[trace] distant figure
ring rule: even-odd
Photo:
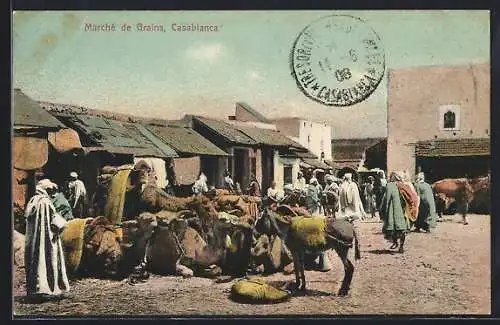
[[[66,196],[73,210],[73,216],[76,218],[81,218],[84,214],[84,210],[86,198],[86,189],[84,183],[78,179],[78,174],[74,171],[70,173],[70,177],[68,185],[67,192]]]
[[[370,213],[372,218],[375,217],[376,205],[376,199],[375,190],[374,179],[373,175],[368,177],[368,182],[365,187],[364,191],[364,195],[366,204],[366,212]]]
[[[234,187],[235,189],[235,191],[234,191],[236,195],[243,195],[243,194],[240,183],[238,182],[236,182]]]
[[[299,190],[305,193],[307,188],[306,180],[305,179],[302,172],[300,171],[299,170],[298,175],[293,187],[295,190]]]
[[[251,196],[260,197],[262,196],[261,188],[254,174],[252,173],[250,176],[250,182],[246,190],[246,194]]]
[[[344,176],[344,181],[340,187],[340,216],[344,218],[351,218],[355,220],[359,219],[363,220],[365,216],[365,212],[363,206],[360,196],[359,189],[356,183],[352,181],[352,174],[347,172]]]
[[[334,177],[330,173],[325,176],[326,183],[325,187],[323,191],[322,200],[323,208],[326,216],[333,216],[337,210],[339,205],[339,186],[334,181]]]
[[[267,191],[267,197],[272,201],[275,203],[277,203],[281,201],[281,200],[278,189],[276,187],[276,182],[274,181],[273,180],[270,186]]]
[[[283,188],[284,192],[284,197],[280,203],[281,204],[288,205],[294,207],[298,207],[300,198],[301,198],[302,192],[299,190],[294,189],[293,185],[289,183],[285,184]]]
[[[170,182],[167,177],[167,179],[165,179],[165,186],[164,190],[168,195],[175,196],[175,195],[172,184]]]
[[[386,187],[386,192],[383,198],[380,209],[380,213],[383,220],[383,225],[382,229],[385,239],[393,243],[390,248],[393,249],[399,247],[399,252],[404,253],[404,246],[406,235],[410,229],[410,224],[405,214],[406,201],[401,199],[402,193],[404,191],[409,191],[407,186],[404,183],[401,173],[393,172],[390,177],[390,180]]]
[[[208,192],[207,178],[203,172],[201,172],[198,179],[197,179],[192,187],[193,194],[196,196],[202,195]]]
[[[226,169],[224,173],[224,188],[232,193],[234,193],[234,182],[231,176],[231,173]]]
[[[414,203],[411,199],[412,204],[410,204],[406,205],[405,213],[407,217],[408,217],[410,221],[410,225],[412,226],[415,224],[418,213],[418,210],[420,202],[420,197],[418,196],[414,186],[412,182],[411,183],[411,178],[409,173],[406,169],[405,171],[401,172],[402,179],[404,184],[408,187],[408,194],[412,194],[411,195],[412,198],[416,198]]]
[[[48,179],[43,179],[36,185],[36,193],[28,202],[25,214],[26,221],[25,250],[26,289],[29,299],[46,300],[59,298],[70,289],[68,278],[66,272],[65,258],[60,236],[65,226],[65,221],[57,212],[50,198],[56,191],[57,185],[52,182]]]
[[[321,197],[318,188],[318,184],[319,186],[317,179],[313,177],[313,178],[310,179],[308,189],[307,187],[306,202],[306,207],[311,214],[314,215],[318,215],[320,212],[320,206],[321,204],[320,199]]]
[[[376,202],[376,206],[377,210],[379,210],[382,199],[385,193],[385,189],[387,185],[387,182],[386,177],[384,171],[381,170],[377,172],[377,179],[375,183]]]
[[[51,200],[57,212],[64,218],[64,219],[68,221],[73,219],[72,207],[64,195],[59,189],[56,184],[56,186],[51,196],[50,194]]]
[[[434,196],[432,188],[429,184],[425,182],[425,176],[423,172],[418,173],[416,178],[416,182],[414,186],[418,196],[419,196],[420,200],[418,215],[417,219],[415,223],[415,230],[418,231],[423,230],[430,233],[432,228],[436,228],[436,208]]]

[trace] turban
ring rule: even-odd
[[[54,183],[48,179],[42,179],[37,183],[37,187],[39,187],[45,190],[47,189],[51,189],[59,187]]]
[[[313,177],[312,177],[309,182],[311,184],[313,184],[317,182],[317,179]]]
[[[351,180],[352,178],[352,173],[346,173],[345,175],[344,173],[344,178],[348,180]]]
[[[73,171],[73,172],[70,173],[70,177],[77,178],[78,176],[78,174],[77,173]]]
[[[393,182],[399,182],[403,180],[403,178],[400,172],[392,172],[390,176],[390,181]]]

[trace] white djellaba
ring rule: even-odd
[[[28,296],[59,296],[70,289],[68,280],[60,235],[62,231],[61,225],[55,221],[62,220],[58,216],[55,208],[46,190],[57,185],[44,178],[37,184],[36,193],[28,202],[25,215],[26,219],[25,251],[26,288]]]

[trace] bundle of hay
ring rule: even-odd
[[[259,304],[272,303],[277,303],[286,301],[290,298],[290,294],[288,291],[271,286],[262,279],[258,278],[251,278],[247,279],[242,279],[234,284],[231,289],[231,299],[237,302],[246,303],[255,303]]]
[[[325,230],[326,228],[326,222],[325,218],[321,217],[304,217],[300,216],[291,219],[291,240],[289,244],[295,245],[299,245],[299,247],[304,247],[304,246],[310,250],[319,250],[323,248],[326,244]]]

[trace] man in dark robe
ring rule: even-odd
[[[414,186],[417,193],[420,198],[420,202],[417,220],[416,219],[415,226],[415,230],[418,231],[421,229],[427,232],[431,232],[431,229],[436,227],[436,207],[432,188],[429,184],[425,182],[425,174],[421,172],[417,174],[416,182]]]

